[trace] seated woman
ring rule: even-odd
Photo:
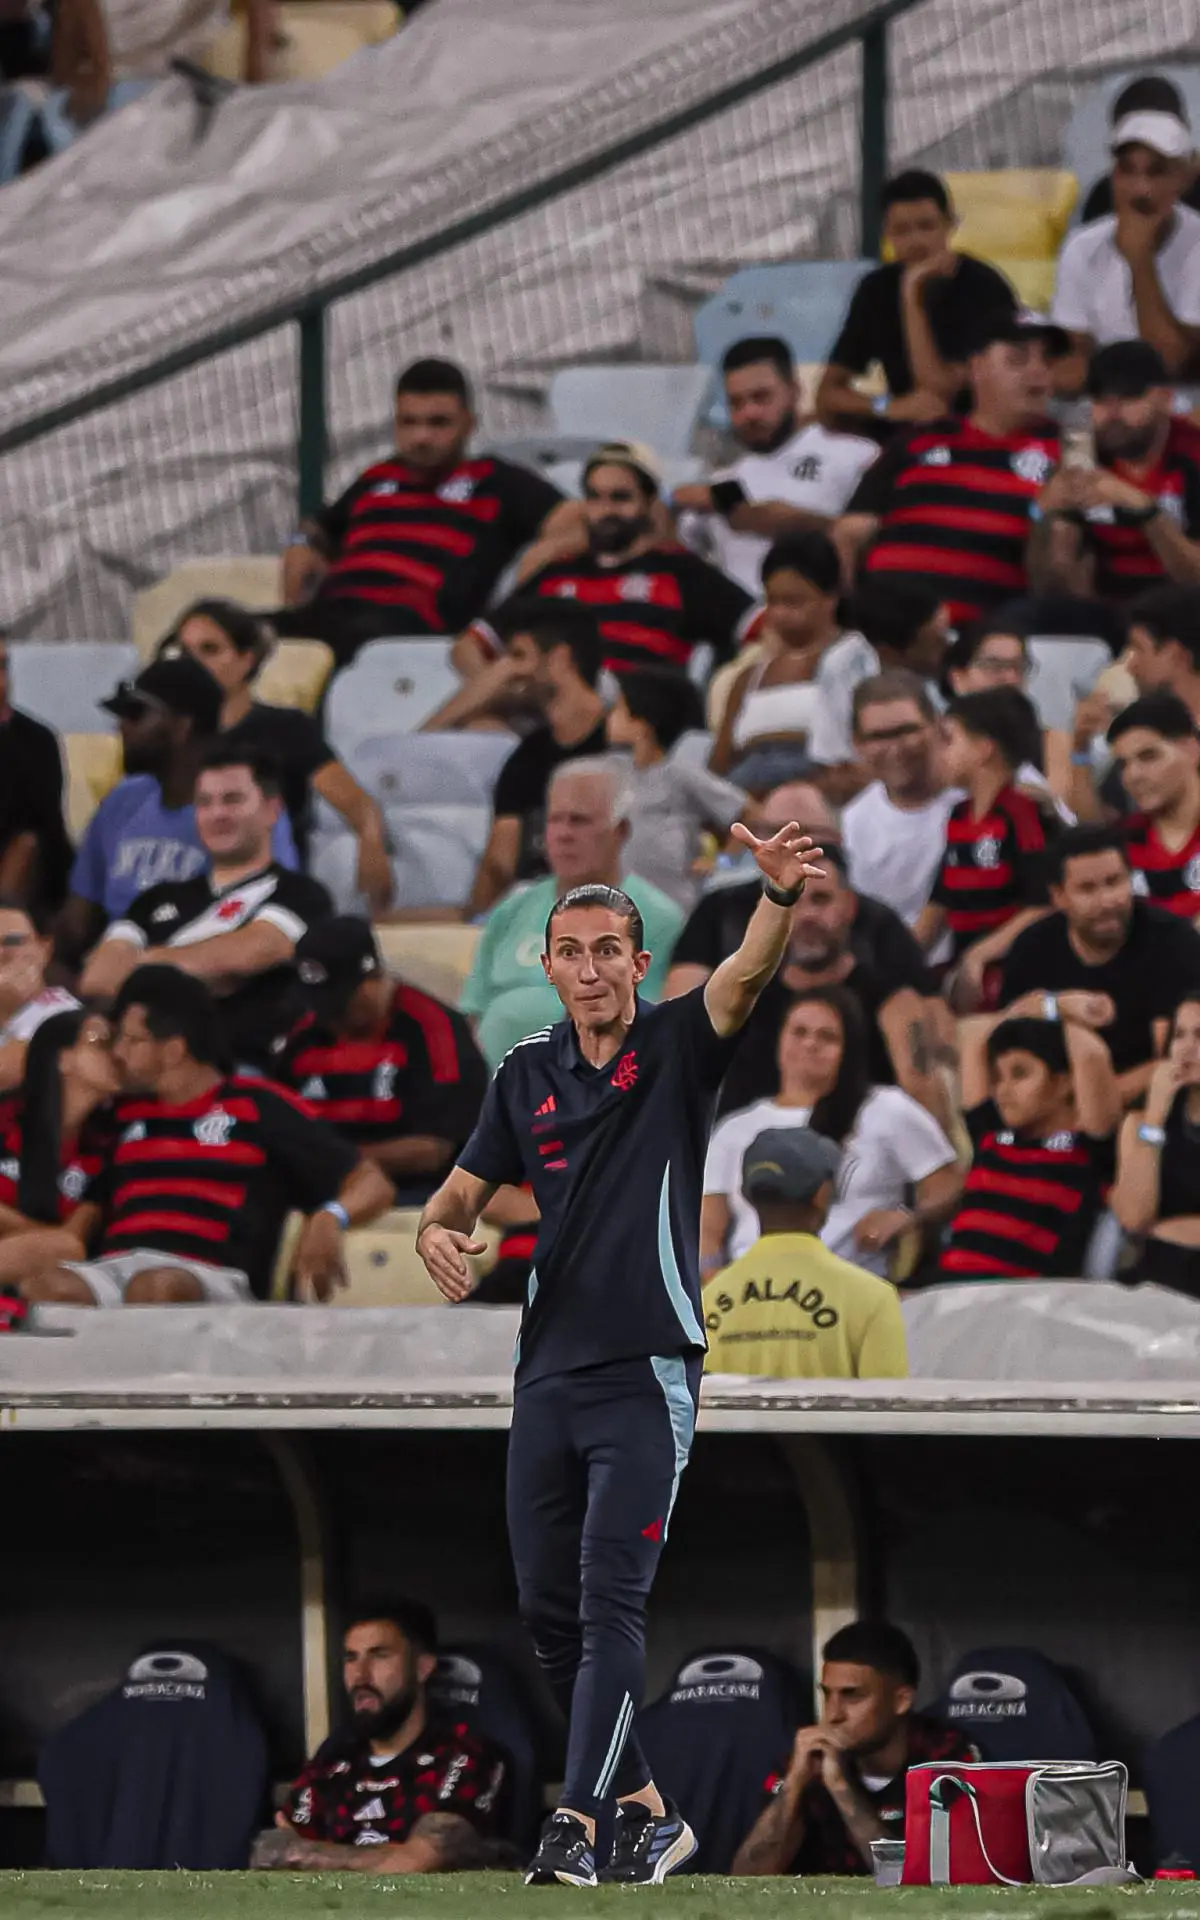
[[[1117,1177],[1109,1200],[1114,1214],[1126,1232],[1144,1237],[1132,1279],[1155,1282],[1200,1299],[1200,993],[1182,1000],[1174,1015],[1167,1054],[1152,1073],[1144,1111],[1127,1115],[1119,1139]]]
[[[117,1074],[109,1051],[110,1031],[103,1017],[78,1009],[56,1014],[41,1024],[29,1042],[21,1089],[0,1103],[0,1284],[11,1285],[22,1278],[34,1249],[42,1262],[47,1255],[76,1260],[85,1252],[69,1221],[108,1150],[113,1125],[109,1103],[117,1090]]]
[[[817,531],[790,536],[773,544],[762,564],[762,580],[767,613],[762,653],[734,680],[710,762],[711,768],[758,797],[787,781],[809,777],[807,745],[817,699],[814,677],[824,650],[841,636],[838,615],[840,564],[833,543]]]
[[[53,942],[42,911],[0,898],[0,1091],[16,1088],[24,1077],[27,1045],[40,1026],[55,1015],[79,1006],[75,996],[63,988],[47,985],[46,975],[53,953]]]
[[[253,684],[271,652],[271,641],[259,617],[234,602],[218,599],[196,601],[159,645],[159,654],[184,650],[208,670],[223,692],[221,731],[225,740],[268,755],[277,765],[297,846],[305,860],[312,794],[316,794],[342,815],[358,842],[357,886],[376,913],[392,905],[393,880],[382,813],[375,799],[359,786],[325,739],[315,718],[299,709],[268,704],[254,699]]]
[[[880,1275],[886,1275],[888,1253],[906,1231],[942,1224],[957,1203],[963,1182],[953,1146],[935,1119],[900,1087],[871,1085],[867,1065],[867,1038],[858,999],[841,986],[808,988],[795,997],[784,1021],[778,1043],[779,1094],[727,1115],[713,1131],[706,1164],[701,1214],[701,1266],[705,1278],[745,1252],[760,1234],[757,1215],[743,1195],[743,1159],[756,1137],[767,1129],[809,1126],[843,1148],[834,1198],[820,1237],[830,1250]]]
[[[1072,996],[1061,997],[1058,1020],[1004,1014],[963,1020],[959,1029],[963,1108],[974,1151],[962,1198],[939,1262],[942,1280],[1079,1277],[1113,1169],[1113,1137],[1122,1112],[1121,1095],[1106,1042],[1067,1009]]]

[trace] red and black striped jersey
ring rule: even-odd
[[[694,649],[703,642],[711,645],[717,661],[728,660],[751,634],[760,615],[757,605],[741,586],[702,558],[674,544],[659,546],[613,565],[586,553],[546,566],[524,583],[519,596],[522,601],[532,596],[571,599],[592,609],[599,623],[604,667],[615,673],[647,666],[687,668]],[[474,630],[485,644],[496,647],[508,604],[494,615],[494,624],[477,620]]]
[[[1011,786],[1003,788],[984,815],[975,816],[969,798],[956,803],[947,822],[945,851],[930,899],[945,909],[947,925],[953,937],[956,958],[974,941],[1004,925],[1025,907],[1046,904],[1048,897],[1045,858],[1048,825],[1035,800]]]
[[[1126,598],[1165,579],[1165,570],[1142,525],[1131,524],[1118,508],[1102,505],[1087,510],[1084,519],[1088,543],[1094,555],[1095,591],[1106,598]],[[1112,471],[1150,497],[1189,539],[1200,538],[1200,430],[1189,421],[1176,416],[1171,419],[1165,450],[1154,468],[1140,472],[1121,461],[1111,462]]]
[[[1200,915],[1200,823],[1183,845],[1173,849],[1165,845],[1154,822],[1147,816],[1139,813],[1131,816],[1125,824],[1126,846],[1135,894],[1177,915],[1194,920]]]
[[[939,594],[956,622],[972,618],[1027,590],[1026,547],[1031,528],[1030,509],[1059,459],[1058,430],[1049,422],[1035,430],[999,437],[985,433],[968,419],[948,419],[898,436],[865,473],[845,512],[877,518],[878,530],[860,562],[861,573],[884,584],[895,579]]]
[[[106,1106],[98,1109],[88,1120],[78,1134],[62,1141],[59,1164],[58,1193],[58,1221],[65,1221],[80,1203],[111,1149],[113,1140],[112,1110]],[[23,1150],[23,1099],[17,1091],[0,1102],[0,1205],[20,1211],[19,1188]]]
[[[986,1101],[964,1115],[974,1144],[973,1159],[939,1264],[945,1278],[1077,1277],[1114,1170],[1114,1142],[1067,1129],[1041,1138],[1026,1138],[1003,1126],[994,1102]]]
[[[233,1076],[219,1081],[199,1099],[172,1107],[151,1096],[126,1098],[117,1105],[115,1144],[87,1188],[85,1199],[103,1209],[100,1257],[146,1250],[172,1253],[244,1271],[257,1295],[265,1296],[282,1224],[292,1208],[309,1214],[334,1198],[359,1159],[357,1150],[287,1091],[254,1077]]]
[[[464,1017],[412,986],[397,984],[387,1019],[378,1033],[364,1037],[336,1036],[308,1014],[278,1047],[272,1072],[342,1135],[361,1146],[414,1135],[434,1136],[462,1146],[473,1129],[487,1087],[488,1071]]]
[[[318,597],[346,598],[405,609],[430,634],[456,633],[484,609],[499,577],[515,555],[537,535],[546,517],[564,496],[540,475],[497,457],[466,459],[438,482],[394,456],[372,466],[315,519],[334,556]]]

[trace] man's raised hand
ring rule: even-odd
[[[731,835],[749,848],[760,870],[772,884],[784,891],[798,890],[807,880],[825,878],[824,869],[810,863],[809,855],[821,859],[823,850],[815,844],[809,836],[801,833],[798,823],[790,822],[769,839],[760,841],[741,821],[732,826]]]

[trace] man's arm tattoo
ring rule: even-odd
[[[780,1874],[786,1872],[791,1854],[795,1850],[789,1845],[797,1816],[789,1805],[786,1794],[779,1793],[764,1810],[736,1854],[734,1868],[740,1874]]]
[[[409,1840],[424,1842],[435,1849],[438,1861],[438,1870],[452,1872],[478,1871],[488,1863],[487,1848],[480,1834],[464,1816],[449,1812],[432,1812],[422,1816],[413,1827]]]

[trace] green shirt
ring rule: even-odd
[[[478,1017],[478,1042],[493,1069],[513,1045],[528,1034],[558,1021],[564,1014],[557,994],[546,978],[541,963],[546,921],[560,889],[552,875],[514,890],[494,907],[487,919],[460,1002],[461,1011]],[[654,956],[640,992],[647,1001],[660,1000],[672,950],[683,925],[683,912],[663,891],[634,874],[619,882],[643,914],[646,948]]]

